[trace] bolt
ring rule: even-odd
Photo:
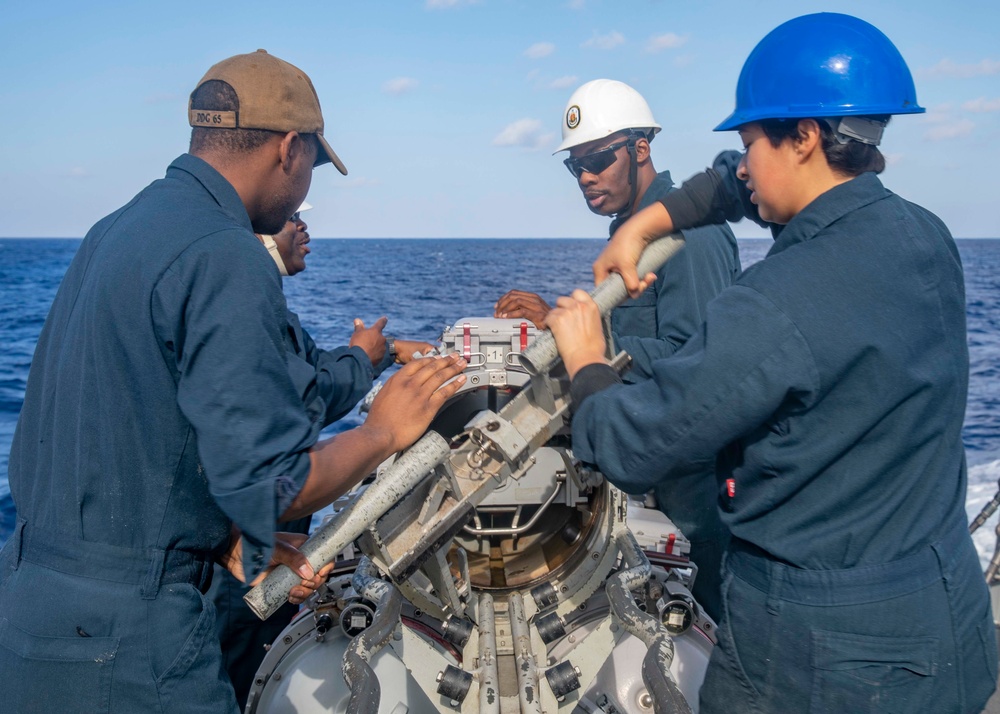
[[[594,552],[593,552],[591,556],[593,560],[598,560],[600,557],[600,553],[596,551]]]
[[[273,675],[273,679],[276,681],[280,681],[282,677],[281,672],[277,672]]]
[[[653,706],[653,701],[651,696],[648,692],[644,691],[638,696],[638,702],[639,706],[643,709],[651,709]]]
[[[286,635],[283,639],[284,644],[289,644],[292,642],[292,638],[290,635]]]
[[[501,427],[497,421],[491,421],[487,423],[486,428],[487,430],[492,432],[497,430]]]
[[[440,683],[444,678],[444,673],[443,671],[439,671],[436,677],[435,682]]]

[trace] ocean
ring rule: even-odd
[[[312,241],[307,271],[284,282],[288,302],[321,347],[347,344],[356,316],[369,324],[383,314],[390,317],[386,332],[405,338],[435,342],[445,327],[467,317],[491,315],[493,302],[511,287],[535,291],[553,303],[555,297],[592,284],[590,265],[604,241],[600,239],[328,239]],[[10,446],[21,405],[33,348],[63,274],[81,242],[76,239],[0,239],[0,375],[0,545],[10,535],[15,512],[6,481]],[[967,509],[971,520],[997,491],[1000,474],[1000,239],[957,240],[966,273],[968,331],[971,367],[968,405],[963,434],[970,469]],[[772,243],[769,239],[740,239],[741,258],[744,268],[763,258]],[[997,515],[976,532],[976,544],[984,563],[993,555]],[[361,423],[355,412],[326,431],[333,433]]]

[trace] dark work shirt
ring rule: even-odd
[[[961,435],[968,375],[963,274],[957,249],[945,225],[931,213],[888,192],[874,174],[863,174],[822,194],[784,226],[767,257],[744,272],[737,282],[709,304],[705,324],[673,357],[655,363],[652,383],[611,386],[579,403],[573,422],[574,452],[627,491],[644,491],[666,471],[673,475],[718,453],[720,477],[733,479],[734,496],[723,496],[723,519],[734,535],[795,566],[818,569],[847,568],[890,561],[914,552],[949,529],[963,526],[966,471]]]
[[[346,415],[372,387],[376,372],[367,354],[359,347],[338,347],[331,350],[320,349],[306,330],[302,328],[299,317],[289,310],[287,314],[289,343],[288,362],[289,371],[311,419],[319,421],[325,427]]]
[[[9,480],[18,515],[53,538],[61,536],[140,549],[159,548],[207,552],[226,544],[233,520],[245,535],[244,565],[251,578],[269,561],[276,520],[305,482],[310,466],[309,452],[322,426],[307,415],[286,364],[286,307],[279,276],[270,255],[253,234],[250,220],[235,189],[205,161],[184,154],[169,167],[165,178],[151,184],[124,207],[97,223],[86,236],[62,283],[38,342],[10,458]]]
[[[625,382],[636,382],[651,377],[653,361],[672,355],[679,349],[704,321],[707,304],[720,292],[731,285],[740,272],[738,245],[728,225],[712,225],[683,231],[686,247],[658,270],[656,282],[637,298],[628,300],[612,312],[611,323],[616,348],[628,352],[632,359],[632,367],[624,376]],[[675,189],[668,170],[658,174],[645,192],[637,210],[650,206]],[[622,221],[617,218],[609,227],[612,235]]]

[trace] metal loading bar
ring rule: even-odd
[[[507,478],[520,476],[531,453],[545,444],[563,424],[570,400],[568,386],[564,389],[548,377],[548,373],[560,360],[550,331],[544,331],[521,354],[522,365],[533,375],[530,383],[496,415],[484,411],[477,419],[484,429],[499,428],[494,437],[484,436],[491,448],[484,450],[470,439],[454,450],[444,438],[432,431],[426,433],[353,501],[314,533],[300,549],[316,571],[328,563],[423,481],[440,473],[442,467],[451,471],[455,481],[468,485],[475,481],[464,493],[455,493],[447,504],[453,511],[460,508],[470,516],[474,507]],[[290,590],[300,582],[300,576],[284,565],[276,568],[243,598],[259,619],[267,619],[286,601]],[[679,233],[651,242],[644,251],[638,265],[639,275],[654,272],[681,249],[685,243]],[[621,277],[613,274],[590,293],[604,317],[628,297]],[[456,527],[455,519],[443,514],[432,522],[419,524],[425,533],[437,531],[447,534],[448,529]],[[484,460],[480,467],[488,477],[476,479],[463,478],[473,452],[481,453]],[[413,562],[410,567],[418,566],[427,555],[410,551],[405,558]],[[424,547],[430,541],[422,536],[416,540]]]

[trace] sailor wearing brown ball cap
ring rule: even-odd
[[[346,168],[325,139],[323,118],[313,85],[301,70],[262,51],[220,61],[199,82],[190,103],[191,149],[172,163],[165,175],[89,231],[66,274],[37,344],[9,464],[9,482],[19,522],[0,555],[0,664],[4,711],[238,712],[238,705],[223,669],[212,607],[204,597],[215,560],[246,582],[263,576],[276,562],[286,563],[303,577],[289,598],[299,602],[322,580],[288,538],[276,535],[276,521],[301,518],[333,502],[386,458],[421,437],[440,406],[461,386],[464,362],[456,357],[415,360],[388,379],[362,425],[320,443],[321,420],[310,417],[285,362],[286,306],[277,269],[253,233],[277,234],[305,199],[313,167],[330,161],[345,175]]]

